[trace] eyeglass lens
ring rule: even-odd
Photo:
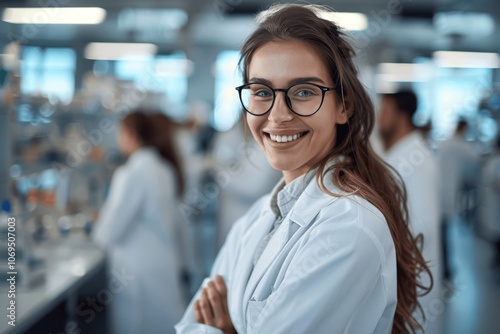
[[[286,101],[291,110],[300,115],[307,116],[316,112],[321,106],[323,99],[323,92],[321,88],[315,85],[305,83],[303,84],[299,84],[289,87],[286,93],[287,98]],[[275,99],[278,94],[274,92],[272,88],[266,85],[257,83],[252,83],[243,87],[240,91],[240,96],[243,107],[252,114],[257,115],[261,115],[267,113],[272,107]]]

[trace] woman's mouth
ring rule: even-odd
[[[309,131],[303,131],[305,132],[294,133],[296,134],[284,135],[275,135],[267,133],[265,134],[273,141],[279,143],[285,143],[294,141],[299,139],[307,133]]]

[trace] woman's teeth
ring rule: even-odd
[[[282,136],[270,134],[270,138],[271,140],[276,142],[283,143],[294,141],[302,137],[304,133],[300,133],[296,134],[287,136]]]

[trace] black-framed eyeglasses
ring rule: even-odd
[[[248,83],[235,88],[239,93],[240,100],[244,109],[249,113],[256,116],[260,116],[265,114],[271,110],[275,102],[276,96],[276,92],[283,92],[285,97],[286,104],[291,111],[297,115],[305,117],[314,115],[322,106],[326,92],[335,89],[311,83],[303,83],[295,84],[285,89],[279,88],[275,88],[263,83]]]

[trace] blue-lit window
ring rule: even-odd
[[[67,105],[73,99],[75,87],[75,78],[76,56],[74,50],[67,48],[48,48],[44,49],[37,47],[23,47],[22,52],[21,75],[22,76],[21,85],[21,90],[23,94],[38,95],[46,96],[53,101],[57,100]]]
[[[175,53],[167,56],[158,56],[150,60],[140,61],[130,61],[124,60],[115,62],[115,73],[118,78],[133,81],[136,87],[140,90],[163,94],[165,95],[165,103],[162,103],[161,109],[172,117],[182,117],[185,109],[188,86],[188,77],[192,69],[192,65],[184,53]]]
[[[492,70],[485,68],[437,68],[434,87],[432,91],[434,104],[433,121],[435,125],[435,133],[438,138],[443,139],[450,137],[452,135],[459,117],[463,117],[467,119],[472,119],[476,117],[479,111],[480,100],[484,97],[485,92],[489,91],[492,86]]]
[[[413,82],[412,86],[414,91],[418,98],[418,107],[416,112],[414,116],[413,123],[418,126],[424,126],[433,121],[432,120],[434,110],[433,103],[433,91],[432,87],[433,83],[431,79],[426,77],[426,80],[418,81]],[[429,67],[433,66],[431,58],[418,57],[414,59],[414,63],[418,64],[422,64]]]
[[[237,67],[240,55],[238,51],[227,50],[220,53],[216,59],[215,70],[215,105],[213,121],[213,125],[216,130],[223,131],[228,130],[235,125],[239,118],[241,113],[241,105],[239,101],[238,94],[234,88],[242,83],[241,75]]]

